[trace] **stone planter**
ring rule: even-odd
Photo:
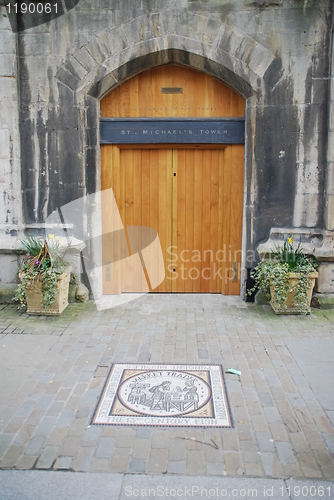
[[[286,308],[277,303],[274,298],[274,287],[271,285],[270,290],[271,297],[270,304],[276,314],[301,314],[305,313],[300,306],[295,304],[294,300],[295,296],[295,287],[300,275],[298,273],[290,272],[289,275],[289,291],[287,296],[287,300],[285,304]],[[318,276],[318,272],[315,271],[310,274],[308,289],[307,292],[307,314],[311,313],[310,312],[310,304],[311,302],[313,289],[315,285],[315,281]]]
[[[44,307],[42,302],[43,298],[40,285],[35,283],[31,288],[27,289],[26,293],[27,303],[27,313],[31,315],[45,315],[49,316],[60,315],[65,310],[68,305],[68,298],[70,275],[72,267],[68,267],[57,279],[58,283],[58,294],[57,292],[55,303],[48,307]]]

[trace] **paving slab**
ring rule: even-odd
[[[322,338],[317,340],[311,339],[287,339],[285,342],[296,363],[300,369],[317,399],[326,411],[334,411],[334,390],[332,389],[334,378],[334,339],[326,339]]]
[[[92,474],[45,471],[0,471],[0,482],[1,500],[54,500],[75,498],[84,500],[109,499],[119,499],[121,491],[123,476],[115,474],[109,475],[96,473]]]

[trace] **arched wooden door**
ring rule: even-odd
[[[116,267],[108,268],[114,250],[107,238],[103,244],[104,277],[103,282],[103,293],[137,292],[141,291],[170,292],[240,294],[240,288],[244,146],[240,144],[191,144],[161,144],[111,145],[101,145],[101,182],[103,190],[112,188],[125,231],[129,255],[131,251],[127,229],[140,226],[153,228],[157,231],[161,246],[165,271],[165,279],[155,288],[150,285],[156,282],[153,275],[155,271],[141,259],[134,260],[128,265],[120,259]],[[101,102],[101,117],[106,118],[199,118],[244,117],[244,99],[213,78],[198,72],[177,66],[164,66],[138,75],[108,94]],[[103,225],[108,225],[109,212],[105,209],[102,214]]]

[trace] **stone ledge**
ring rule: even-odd
[[[322,229],[312,228],[271,228],[268,240],[258,246],[257,250],[262,259],[270,258],[270,257],[275,250],[275,246],[283,244],[285,238],[292,237],[296,245],[301,239],[301,244],[304,252],[309,255],[313,255],[319,262],[334,262],[334,232]]]
[[[322,309],[334,309],[334,294],[325,294],[317,293],[315,294],[314,294],[311,302],[311,306],[315,308]]]

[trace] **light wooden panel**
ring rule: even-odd
[[[127,235],[128,228],[146,226],[157,230],[162,250],[166,275],[165,279],[154,291],[160,292],[217,293],[237,295],[240,291],[241,248],[243,195],[243,146],[227,146],[223,149],[159,148],[123,148],[107,145],[102,147],[102,188],[112,187],[121,218]],[[142,273],[143,261],[120,259],[126,252],[126,238],[115,240],[111,258],[104,247],[104,261],[117,258],[118,264],[113,268],[112,283],[105,282],[104,293],[113,293],[146,291],[148,284],[147,276]],[[109,231],[117,224],[105,212],[102,217]],[[147,234],[137,244],[141,249],[149,245]],[[155,262],[159,258],[155,248],[149,255],[149,262]],[[233,262],[237,262],[237,276],[233,266]]]
[[[174,65],[166,65],[137,75],[112,91],[101,101],[101,118],[118,117],[179,117],[244,117],[244,99],[228,87],[212,77],[200,72]],[[180,94],[161,94],[161,87],[180,87],[184,91]]]
[[[121,257],[117,259],[116,270],[107,281],[104,273],[104,293],[109,294],[125,292],[144,292],[150,284],[150,278],[154,283],[154,265],[150,265],[151,275],[149,276],[142,256],[137,248],[143,249],[150,246],[152,234],[147,230],[139,231],[141,227],[153,228],[157,231],[161,245],[166,273],[165,280],[154,290],[165,292],[172,290],[172,280],[168,279],[169,273],[167,260],[172,242],[172,149],[120,149],[116,146],[104,145],[101,149],[102,173],[102,189],[112,188],[125,232],[125,237],[115,240],[104,240],[103,247],[103,262],[112,261],[116,255]],[[110,216],[107,205],[101,209],[105,231],[108,225],[108,232],[114,227],[110,220]],[[135,246],[136,259],[121,258],[127,254],[132,255],[131,242],[132,227],[137,228]],[[148,259],[151,264],[159,261],[158,248],[153,246],[148,252]],[[115,247],[110,249],[110,241]]]

